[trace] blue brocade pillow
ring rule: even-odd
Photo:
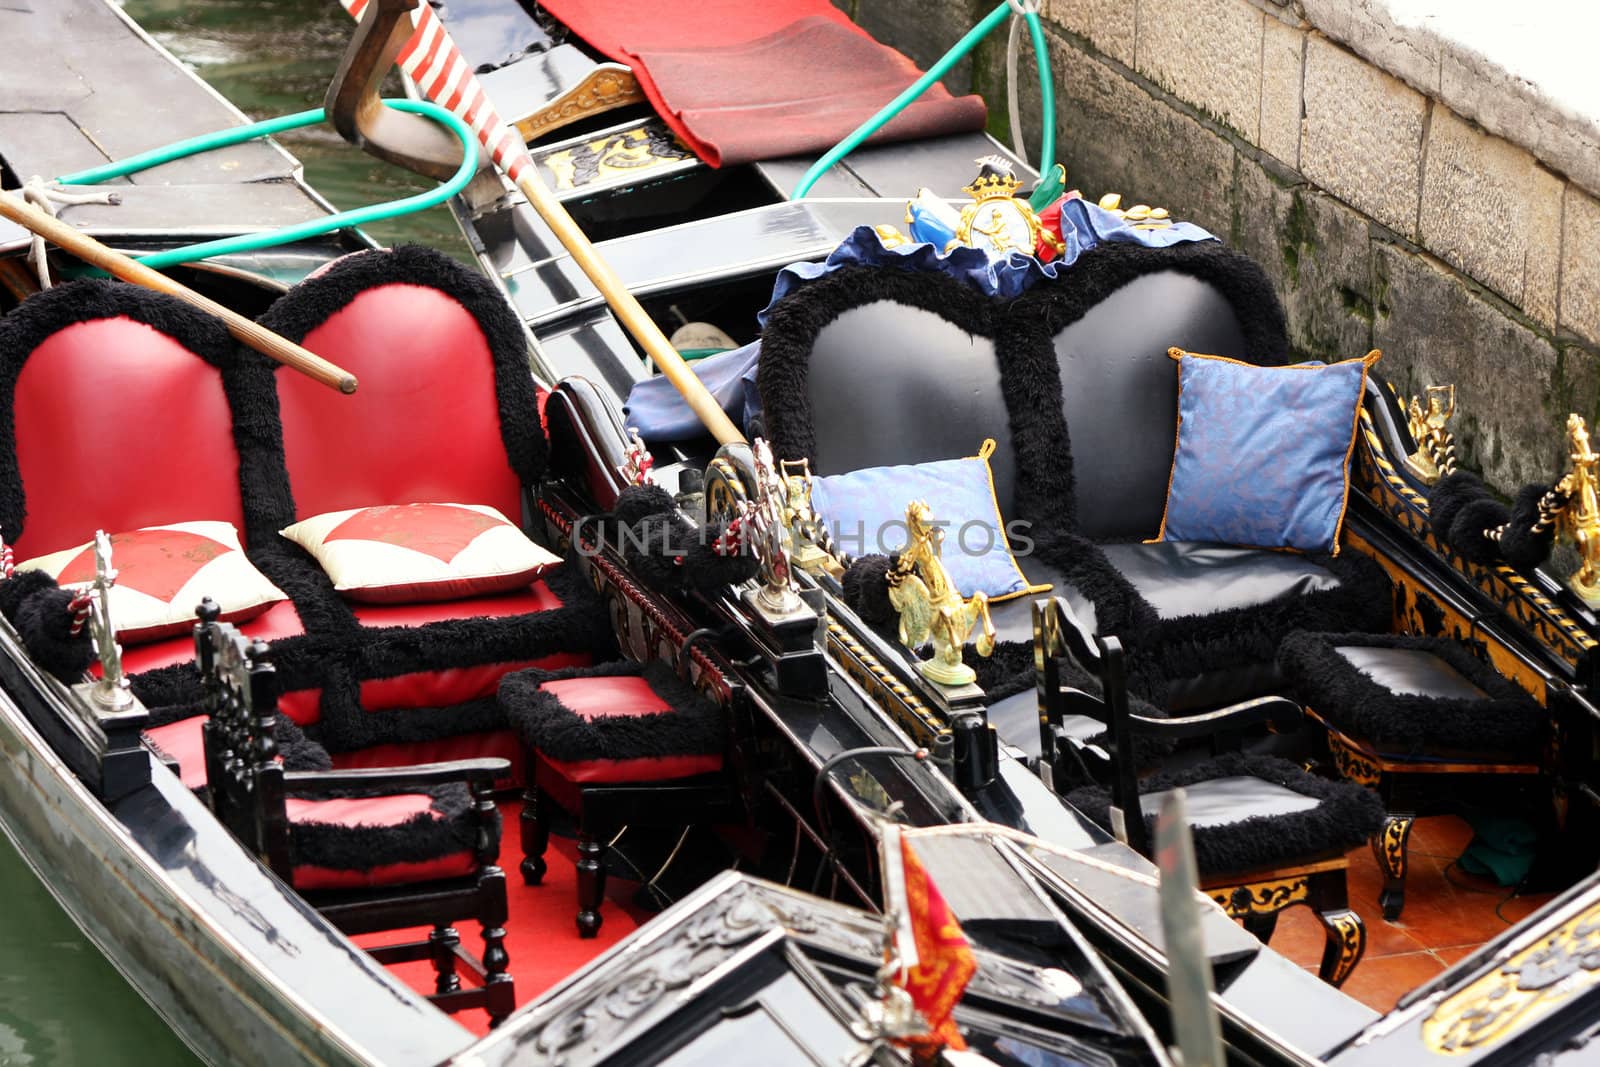
[[[812,503],[817,514],[844,551],[852,555],[891,554],[903,550],[909,537],[905,521],[907,506],[916,499],[928,503],[934,520],[944,531],[942,560],[953,584],[964,597],[982,591],[993,601],[1049,590],[1049,586],[1030,586],[1016,563],[996,499],[988,459],[996,444],[986,439],[978,456],[917,464],[871,468],[813,479]]]
[[[1178,431],[1165,515],[1156,541],[1206,541],[1265,548],[1336,553],[1348,492],[1349,465],[1368,368],[1381,356],[1377,349],[1366,356],[1329,365],[1314,363],[1265,368],[1218,356],[1199,355],[1172,348],[1168,354],[1179,363]]]

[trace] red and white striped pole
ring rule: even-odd
[[[420,0],[410,14],[414,29],[395,62],[427,98],[458,115],[472,130],[493,162],[515,183],[659,369],[666,376],[720,443],[744,442],[743,435],[582,232],[560,201],[546,188],[519,134],[501,118],[469,65],[426,0]],[[373,0],[339,0],[346,10],[358,20]]]

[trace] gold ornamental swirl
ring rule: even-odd
[[[1254,914],[1271,914],[1294,904],[1307,902],[1309,895],[1309,879],[1303,876],[1293,878],[1206,890],[1208,894],[1221,907],[1230,918],[1240,918]]]
[[[1567,999],[1592,989],[1600,980],[1600,904],[1595,904],[1516,954],[1497,969],[1478,978],[1441,1002],[1422,1023],[1422,1041],[1433,1051],[1452,1055],[1481,1051],[1528,1028]]]

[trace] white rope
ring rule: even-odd
[[[55,218],[61,207],[91,204],[120,204],[120,194],[108,191],[76,191],[34,175],[22,185],[21,194],[26,202]],[[28,257],[34,268],[42,291],[51,288],[47,258],[47,245],[44,236],[34,234],[31,239]]]
[[[1008,118],[1011,130],[1013,151],[1018,159],[1024,160],[1028,158],[1023,137],[1019,95],[1019,56],[1024,20],[1020,13],[1011,18],[1006,55],[1007,100]],[[1018,10],[1018,0],[1008,0],[1014,10]]]

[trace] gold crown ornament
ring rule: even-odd
[[[997,259],[1014,251],[1035,256],[1041,241],[1059,254],[1065,250],[1064,242],[1044,228],[1038,216],[1026,201],[1015,196],[1022,184],[1014,176],[1008,162],[995,155],[975,160],[981,168],[976,178],[963,189],[973,200],[962,208],[955,232],[957,242],[981,249]]]

